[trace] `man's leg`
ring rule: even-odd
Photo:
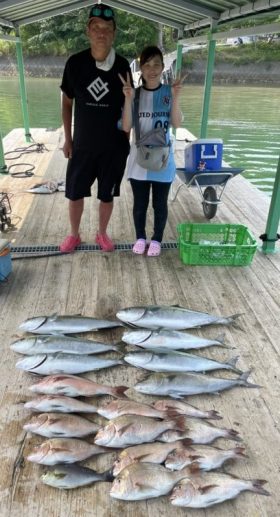
[[[71,229],[71,235],[74,237],[78,237],[79,233],[79,228],[82,215],[84,208],[84,198],[77,200],[74,201],[70,200],[69,203],[69,214]]]
[[[99,235],[105,235],[106,233],[107,227],[111,217],[113,209],[113,201],[111,202],[106,202],[100,201],[99,208]]]
[[[80,245],[81,241],[79,234],[79,228],[84,206],[84,199],[82,198],[75,201],[69,200],[69,214],[71,229],[71,234],[66,237],[60,246],[60,251],[64,253],[69,253],[75,250],[76,247]]]

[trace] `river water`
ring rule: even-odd
[[[244,168],[244,175],[260,189],[270,195],[272,190],[280,151],[280,130],[279,117],[280,95],[279,88],[263,87],[235,86],[213,86],[212,91],[209,117],[207,138],[221,138],[224,144],[223,151],[223,158],[232,166]],[[60,105],[60,80],[47,78],[26,78],[26,85],[29,107],[30,127],[58,128],[61,124]],[[0,131],[3,136],[16,127],[23,127],[18,81],[17,78],[0,78]],[[184,115],[183,126],[199,137],[200,123],[200,116],[203,99],[203,86],[197,85],[185,85],[183,91],[181,104]]]

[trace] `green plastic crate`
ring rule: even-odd
[[[177,226],[177,230],[179,235],[178,247],[179,247],[180,258],[184,264],[188,265],[235,266],[245,266],[251,263],[258,244],[254,238],[250,233],[246,226],[231,224],[216,224],[208,223],[204,224],[190,223],[182,223]]]

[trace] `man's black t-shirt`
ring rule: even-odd
[[[124,58],[116,54],[114,63],[112,67],[108,72],[97,68],[95,60],[91,54],[91,50],[88,49],[71,56],[68,60],[65,66],[61,87],[62,90],[67,96],[75,101],[74,114],[74,148],[77,148],[101,151],[111,145],[120,145],[126,137],[125,133],[118,128],[118,122],[121,118],[121,112],[124,101],[124,96],[122,90],[122,84],[118,76],[118,72],[126,79],[128,71],[131,78],[131,73],[128,61]]]

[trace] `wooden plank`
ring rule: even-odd
[[[191,332],[207,337],[215,337],[224,331],[226,344],[236,348],[230,350],[213,347],[199,353],[222,361],[239,354],[238,366],[244,371],[252,369],[250,380],[262,388],[235,388],[218,396],[212,395],[189,397],[189,402],[202,408],[218,410],[224,418],[215,425],[238,430],[246,448],[248,458],[227,465],[226,470],[240,477],[268,479],[267,489],[273,494],[270,498],[243,492],[236,500],[209,509],[191,511],[197,517],[241,517],[273,517],[279,514],[278,479],[276,475],[280,458],[278,417],[279,413],[279,328],[280,304],[279,253],[267,256],[258,251],[251,265],[245,268],[233,267],[185,266],[180,260],[177,250],[163,250],[159,258],[135,257],[131,252],[119,251],[114,253],[84,252],[46,258],[14,260],[12,273],[6,283],[0,283],[0,336],[2,347],[0,386],[0,435],[2,451],[0,514],[4,517],[16,517],[26,515],[67,517],[88,515],[102,517],[121,515],[183,517],[188,511],[171,506],[167,497],[141,502],[114,501],[109,495],[110,484],[99,483],[94,486],[69,492],[56,490],[41,483],[39,478],[44,468],[26,461],[27,453],[44,438],[24,432],[22,427],[32,414],[23,408],[22,402],[33,397],[28,387],[34,382],[33,378],[15,368],[17,357],[10,349],[10,343],[16,339],[20,322],[31,316],[56,313],[92,315],[98,317],[113,319],[120,308],[135,305],[164,304],[176,304],[194,309],[227,316],[234,313],[242,313],[235,326],[196,329]],[[68,204],[62,192],[49,195],[13,195],[13,210],[22,216],[21,225],[10,235],[15,244],[59,244],[69,229],[68,216]],[[264,228],[269,199],[239,176],[230,182],[224,194],[224,201],[212,222],[236,222],[247,225],[257,237]],[[175,241],[177,237],[177,224],[183,221],[205,222],[197,190],[183,187],[175,202],[169,202],[169,216],[165,234],[165,241]],[[116,200],[110,231],[116,242],[131,242],[135,239],[132,217],[132,197],[129,183],[124,178],[120,199]],[[126,364],[106,370],[88,373],[86,377],[111,385],[123,384],[129,387],[129,395],[136,400],[151,401],[155,398],[141,395],[132,389],[136,381],[143,377],[145,373]],[[64,178],[66,162],[60,150],[59,133],[48,136],[52,141],[52,150],[44,156],[36,156],[35,162],[40,171],[40,178]],[[86,200],[81,232],[85,242],[93,242],[97,227],[98,205],[94,186],[91,199]],[[113,452],[89,460],[84,463],[100,472],[110,468],[117,453]],[[89,334],[87,337],[107,342],[120,342],[123,331],[122,327]],[[1,176],[0,188],[14,188],[15,180]],[[16,129],[13,139],[9,134],[7,141],[10,148],[18,146],[19,134]],[[214,445],[230,448],[236,444],[232,441],[218,439]],[[149,210],[147,225],[150,233],[153,226],[153,212]],[[22,190],[34,178],[21,180]],[[42,129],[37,131],[38,139],[46,136]],[[216,372],[217,376],[232,376],[226,372]]]

